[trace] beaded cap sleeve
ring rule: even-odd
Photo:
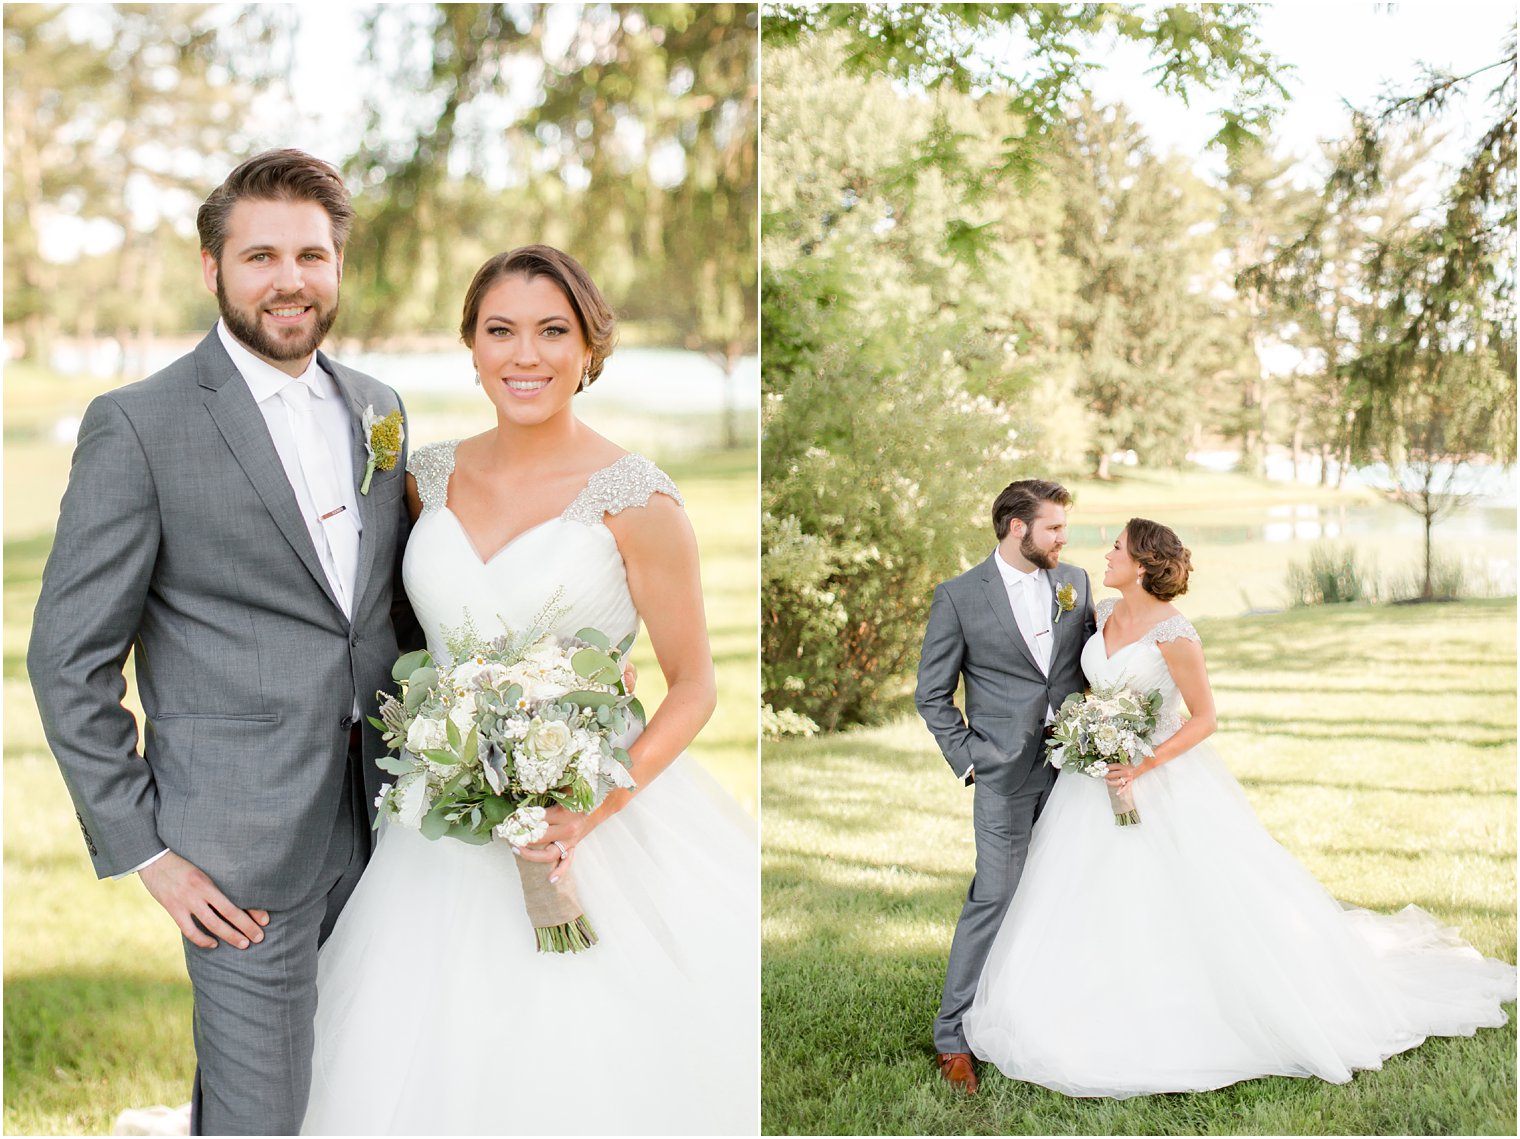
[[[1145,632],[1135,643],[1157,645],[1181,638],[1189,639],[1201,644],[1201,638],[1195,629],[1185,616],[1177,614],[1163,620]],[[1117,603],[1117,598],[1107,598],[1100,602],[1097,608],[1097,632],[1101,636],[1104,625]]]
[[[586,486],[560,517],[592,526],[599,523],[605,514],[616,514],[628,508],[645,506],[654,493],[666,494],[684,507],[684,500],[673,481],[651,461],[637,454],[629,453],[592,475]]]
[[[446,504],[448,483],[455,467],[455,454],[459,439],[431,443],[410,453],[407,469],[415,479],[424,515],[441,508]]]

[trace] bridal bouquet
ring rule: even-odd
[[[1143,695],[1121,684],[1094,688],[1086,694],[1072,692],[1061,704],[1047,744],[1047,761],[1058,769],[1073,771],[1102,779],[1112,764],[1131,765],[1153,753],[1150,739],[1156,728],[1163,697],[1158,689]],[[1117,826],[1139,824],[1131,787],[1108,788]]]
[[[624,687],[619,659],[632,643],[632,635],[615,648],[597,629],[583,629],[566,645],[540,634],[504,635],[485,642],[468,626],[449,640],[452,666],[439,665],[425,650],[403,655],[392,669],[400,694],[380,693],[380,718],[370,718],[394,753],[377,761],[397,781],[384,785],[377,801],[379,813],[432,839],[447,837],[482,846],[499,837],[519,847],[541,841],[547,829],[544,809],[555,804],[584,814],[611,788],[632,788],[630,756],[613,741],[645,718],[641,705]],[[541,952],[577,952],[596,943],[597,936],[583,913],[569,872],[551,884],[552,864],[518,858],[527,908]]]

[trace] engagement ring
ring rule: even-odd
[[[568,857],[568,848],[559,840],[553,840],[552,843],[559,851],[561,861]]]

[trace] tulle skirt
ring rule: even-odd
[[[573,869],[579,897],[601,941],[580,954],[539,954],[524,908],[515,857],[505,842],[479,847],[389,826],[320,958],[313,1086],[303,1134],[755,1134],[758,1129],[758,858],[754,825],[693,761],[681,758],[578,846]]]
[[[1516,999],[1515,967],[1481,955],[1415,905],[1390,916],[1342,906],[1260,825],[1243,791],[1207,743],[1146,774],[1133,784],[1140,825],[1115,826],[1104,783],[1075,773],[1061,773],[1035,829],[1024,873],[988,959],[964,1027],[972,1050],[1008,1075],[1070,1095],[1124,1098],[1149,1093],[1210,1090],[1262,1075],[1313,1076],[1338,1084],[1433,1035],[1466,1035],[1507,1022],[1501,1003]]]

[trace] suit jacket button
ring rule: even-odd
[[[356,630],[355,632],[351,633],[350,641],[351,645],[357,647],[360,641],[360,637]]]
[[[343,731],[349,731],[352,729],[356,722],[352,717],[346,716],[340,721],[340,726]]]

